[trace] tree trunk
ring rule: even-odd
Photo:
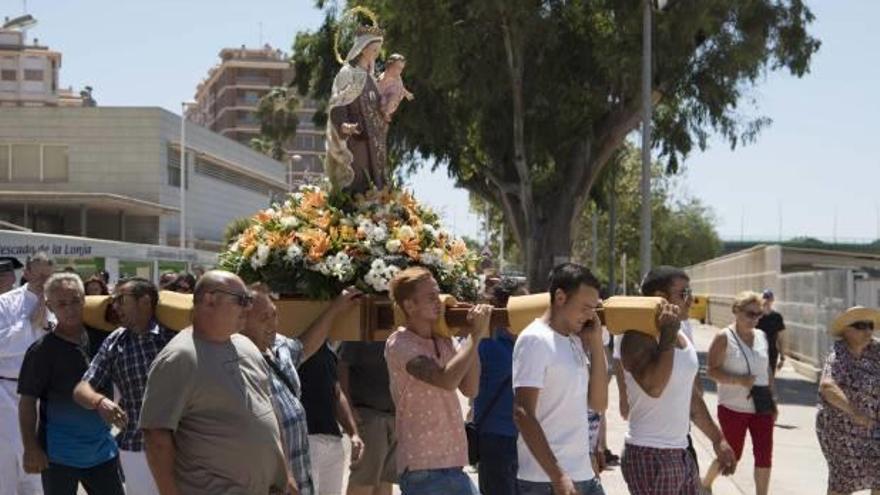
[[[527,265],[526,270],[530,291],[537,292],[546,290],[548,285],[548,276],[553,267],[561,262],[570,260],[572,248],[572,224],[574,220],[571,213],[579,209],[577,204],[578,199],[572,196],[559,194],[545,196],[535,206],[535,214],[531,216],[531,222],[526,222],[526,236],[528,241],[526,245],[532,248],[532,252],[526,254]]]

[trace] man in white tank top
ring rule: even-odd
[[[735,455],[706,407],[698,382],[699,363],[692,335],[687,335],[682,329],[681,320],[687,318],[686,312],[690,298],[689,278],[685,272],[674,267],[660,266],[648,272],[642,284],[642,294],[647,295],[660,295],[671,301],[683,303],[683,309],[674,304],[665,304],[659,318],[660,334],[659,339],[637,331],[626,332],[621,342],[621,360],[624,372],[629,410],[629,428],[626,436],[622,464],[623,474],[631,495],[695,495],[699,493],[699,472],[694,456],[688,452],[688,435],[691,421],[709,437],[726,475],[735,469]]]

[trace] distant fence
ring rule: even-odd
[[[784,317],[787,331],[785,332],[789,351],[794,357],[817,368],[821,368],[833,342],[827,331],[835,317],[853,304],[853,276],[850,270],[824,270],[779,275],[779,289],[776,294],[776,308]]]

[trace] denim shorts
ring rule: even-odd
[[[553,488],[551,482],[533,482],[517,479],[517,495],[553,495]],[[596,477],[590,480],[575,482],[574,485],[580,495],[604,495],[605,493],[600,482]]]
[[[459,468],[430,469],[410,471],[408,470],[401,474],[399,482],[402,495],[480,495],[470,478]]]

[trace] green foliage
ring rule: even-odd
[[[554,257],[571,251],[571,223],[560,212],[579,214],[593,185],[640,119],[642,0],[551,0],[539,2],[520,0],[351,0],[338,4],[339,9],[361,4],[376,12],[386,33],[385,51],[405,53],[408,63],[404,78],[417,100],[403,105],[389,131],[389,153],[398,169],[411,169],[427,158],[445,164],[456,182],[498,207],[521,249],[530,276],[544,273]],[[815,18],[801,0],[673,0],[666,12],[655,14],[653,86],[656,100],[654,145],[669,172],[677,170],[682,159],[696,148],[705,148],[709,134],[717,133],[733,147],[754,139],[771,120],[761,115],[748,116],[741,110],[754,88],[770,71],[785,70],[797,77],[805,75],[820,44],[807,30]],[[293,46],[297,89],[320,102],[326,101],[338,65],[333,56],[333,35],[339,13],[336,3],[316,2],[325,9],[325,23],[315,32],[298,32]],[[315,118],[320,125],[327,117],[320,111]]]
[[[626,254],[627,263],[626,270],[630,293],[639,280],[640,186],[641,169],[640,154],[636,148],[626,148],[617,159],[616,174],[609,174],[603,178],[600,189],[605,195],[591,202],[584,210],[579,220],[574,246],[574,255],[580,262],[589,265],[592,258],[592,216],[598,214],[597,266],[593,268],[605,280],[609,279],[610,255],[612,248],[615,256],[615,271],[618,284],[622,278],[621,273],[622,254]],[[656,266],[661,264],[684,267],[721,255],[722,243],[715,229],[715,219],[711,210],[696,198],[682,197],[676,198],[674,192],[675,178],[666,175],[659,164],[654,165],[652,183],[653,249],[652,257]],[[610,245],[610,223],[609,206],[614,192],[617,216],[614,246]]]
[[[250,144],[252,148],[271,157],[276,160],[283,160],[285,156],[285,146],[295,135],[299,122],[296,113],[299,106],[299,101],[293,88],[283,87],[274,87],[259,100],[256,115],[260,122],[260,137],[252,139]]]

